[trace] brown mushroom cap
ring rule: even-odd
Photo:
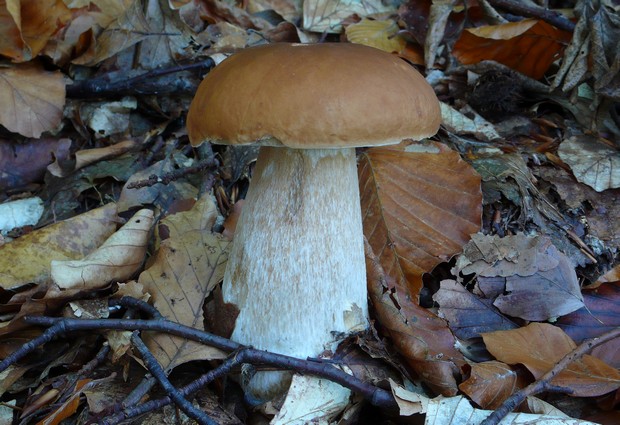
[[[222,144],[246,144],[283,145],[293,148],[339,148],[394,144],[408,138],[418,139],[435,135],[441,120],[438,100],[429,84],[415,69],[397,56],[369,47],[350,43],[302,44],[277,43],[245,49],[225,60],[208,74],[199,87],[189,110],[187,121],[187,127],[191,144],[198,145],[205,141]]]

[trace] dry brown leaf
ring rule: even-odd
[[[369,296],[378,321],[382,329],[391,339],[394,346],[420,378],[435,391],[444,395],[455,395],[458,390],[455,377],[459,375],[459,369],[464,363],[463,357],[455,348],[455,339],[447,326],[446,322],[415,303],[411,300],[406,287],[395,284],[394,280],[385,273],[380,263],[373,253],[370,245],[365,243]]]
[[[501,330],[513,329],[518,326],[506,317],[493,306],[491,300],[478,297],[467,290],[462,284],[452,280],[443,280],[440,284],[440,289],[434,294],[433,298],[440,306],[438,313],[439,317],[446,319],[449,323],[450,328],[459,339],[466,339],[479,337],[480,333]]]
[[[504,400],[520,389],[525,387],[528,383],[524,374],[517,369],[509,366],[504,363],[496,361],[490,361],[481,363],[475,363],[471,365],[471,373],[469,378],[459,385],[459,389],[466,395],[484,409],[494,410],[498,408]]]
[[[472,233],[476,233],[480,229],[482,199],[479,177],[468,164],[461,160],[459,154],[439,144],[428,146],[429,151],[414,152],[420,145],[402,144],[397,146],[370,149],[360,157],[359,173],[364,233],[386,272],[402,286],[410,289],[412,296],[416,300],[422,285],[422,275],[430,271],[438,264],[460,251]]]
[[[39,137],[43,132],[55,129],[59,124],[62,117],[65,100],[65,84],[63,76],[60,72],[49,72],[44,70],[36,64],[31,63],[5,68],[0,67],[0,123],[9,130],[23,135],[27,137]]]
[[[31,60],[41,52],[52,35],[68,22],[71,16],[71,12],[62,0],[1,0],[0,5],[0,54],[9,57],[15,62],[23,62]]]
[[[487,60],[494,60],[535,79],[540,79],[545,73],[553,62],[558,59],[565,46],[571,39],[571,34],[556,28],[545,22],[532,19],[528,19],[521,21],[489,26],[465,29],[454,46],[453,55],[464,64],[472,64]]]
[[[217,215],[215,204],[208,198],[202,198],[188,211],[171,215],[160,222],[159,227],[164,226],[167,239],[161,241],[160,248],[147,269],[140,274],[139,282],[145,285],[152,296],[154,305],[166,318],[188,326],[203,330],[203,301],[213,288],[223,278],[230,242],[219,235],[210,232]],[[163,334],[145,336],[145,341],[161,365],[168,371],[179,365],[192,360],[222,358],[225,354],[216,349],[181,338]]]
[[[146,18],[140,1],[132,1],[129,7],[120,15],[97,37],[94,47],[81,56],[73,60],[72,62],[79,65],[92,66],[134,45],[139,42],[148,38],[152,32],[149,23]]]
[[[591,187],[599,192],[609,189],[620,188],[620,150],[606,144],[597,137],[593,135],[578,135],[569,138],[561,143],[558,152],[560,157],[571,169],[577,180]]]
[[[428,22],[429,26],[424,43],[424,47],[425,63],[428,68],[434,68],[435,59],[437,54],[437,50],[444,37],[450,14],[453,12],[457,0],[432,0],[430,8],[430,12]]]
[[[0,247],[0,282],[3,288],[8,289],[33,282],[42,283],[50,277],[50,261],[55,260],[66,260],[80,258],[90,253],[105,241],[115,229],[118,221],[115,204],[111,203],[102,207],[30,233]]]
[[[397,24],[392,19],[382,20],[371,20],[364,17],[360,22],[346,26],[345,33],[348,40],[353,43],[366,45],[372,47],[391,53],[393,52],[400,53],[404,50],[406,43],[405,39],[398,34],[399,28]]]
[[[59,261],[55,260],[51,262],[51,273],[52,279],[60,291],[72,289],[85,290],[98,289],[111,282],[121,282],[128,279],[139,270],[144,260],[150,231],[154,218],[153,211],[144,209],[137,212],[128,222],[112,235],[97,249],[82,259],[69,261]]]
[[[522,364],[538,379],[550,370],[561,359],[576,348],[576,344],[558,327],[544,323],[532,323],[527,326],[515,330],[491,332],[482,335],[487,348],[498,360],[510,364]],[[615,390],[620,387],[620,371],[590,355],[585,355],[580,359],[575,361],[551,380],[552,385],[573,389],[572,397],[590,397],[602,395]]]

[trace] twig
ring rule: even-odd
[[[175,73],[190,71],[208,71],[214,67],[216,62],[210,57],[201,62],[161,69],[154,70],[129,78],[125,75],[119,77],[113,80],[108,76],[87,80],[77,82],[67,86],[66,91],[67,97],[79,99],[90,98],[112,97],[117,96],[159,94],[177,92],[182,91],[193,92],[196,87],[189,87],[181,81],[176,85],[167,80],[159,84],[153,81],[163,76]]]
[[[487,0],[494,6],[522,16],[538,18],[558,28],[569,32],[573,32],[575,28],[575,24],[559,13],[539,6],[529,6],[520,1],[512,0]]]
[[[217,168],[219,165],[219,161],[214,158],[208,158],[197,163],[193,166],[172,171],[161,176],[158,176],[154,174],[147,179],[135,181],[127,185],[127,189],[132,189],[150,186],[160,183],[166,185],[179,178],[188,174],[193,174],[208,168]]]
[[[570,388],[559,388],[551,383],[552,379],[570,365],[574,361],[578,359],[595,347],[610,340],[620,337],[620,328],[616,328],[603,334],[598,337],[586,340],[572,351],[566,355],[548,372],[538,380],[512,395],[502,403],[502,405],[486,418],[480,425],[496,425],[500,423],[502,419],[512,411],[528,397],[542,392],[549,391],[570,393]]]
[[[138,335],[137,331],[133,332],[131,339],[132,342],[139,352],[146,367],[157,380],[160,386],[166,391],[168,395],[182,411],[186,413],[188,417],[193,419],[202,425],[218,425],[211,418],[199,409],[195,408],[192,403],[185,398],[168,379],[163,369],[151,353],[142,340]]]
[[[319,376],[331,380],[358,393],[376,406],[392,408],[396,406],[394,398],[390,392],[369,384],[334,367],[330,364],[313,361],[303,360],[287,356],[254,349],[250,349],[230,340],[193,328],[163,319],[157,320],[99,319],[71,319],[44,317],[24,317],[26,323],[49,327],[43,334],[27,343],[0,362],[0,372],[19,360],[39,346],[62,334],[77,331],[108,330],[143,330],[164,332],[218,348],[224,351],[233,352],[244,349],[244,359],[281,368]]]

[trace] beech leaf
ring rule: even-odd
[[[550,324],[542,323],[532,323],[519,329],[486,333],[482,335],[484,341],[489,352],[500,361],[510,364],[522,364],[538,379],[550,370],[561,359],[576,348],[576,344],[559,328]],[[590,355],[584,355],[554,377],[551,381],[552,385],[573,389],[571,395],[577,397],[590,397],[602,395],[615,390],[620,387],[620,371],[608,365],[602,361]]]
[[[565,46],[572,38],[570,33],[560,30],[545,22],[532,19],[526,19],[521,21],[481,27],[465,29],[454,46],[453,54],[462,64],[472,64],[487,60],[494,60],[535,79],[541,79],[553,62],[558,59]]]
[[[104,242],[99,248],[80,260],[66,261],[51,261],[51,277],[60,290],[73,289],[86,290],[100,288],[111,282],[125,281],[133,275],[141,267],[145,257],[149,233],[154,220],[153,211],[145,209],[139,211],[124,225]]]
[[[45,71],[40,67],[31,63],[5,68],[0,67],[0,123],[9,130],[23,135],[27,137],[39,137],[43,132],[55,129],[59,124],[62,117],[65,100],[65,84],[63,76],[60,72],[53,72]]]
[[[422,284],[422,275],[431,271],[438,263],[451,259],[480,227],[482,199],[479,176],[458,154],[439,144],[424,148],[432,152],[414,152],[421,145],[401,144],[395,146],[370,149],[360,157],[359,174],[364,233],[386,272],[402,286],[410,288],[412,296],[416,299]]]
[[[498,408],[504,400],[520,389],[525,387],[528,383],[524,375],[518,369],[497,361],[489,361],[481,363],[475,363],[471,365],[471,370],[470,377],[465,381],[459,385],[459,389],[480,406],[485,409],[494,410]]]
[[[159,225],[159,234],[165,236],[149,266],[139,277],[139,282],[145,285],[152,298],[155,307],[167,318],[176,322],[203,330],[203,301],[212,290],[223,278],[230,242],[220,235],[212,233],[211,229],[217,216],[215,204],[207,197],[200,200],[188,211],[177,213],[163,219]],[[170,371],[175,367],[188,361],[221,358],[226,355],[219,350],[179,337],[159,333],[145,335],[145,342],[165,370]]]

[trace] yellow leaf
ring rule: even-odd
[[[406,41],[398,35],[399,27],[393,20],[387,20],[383,21],[377,20],[372,20],[364,18],[358,23],[349,25],[345,30],[348,40],[354,43],[361,44],[376,48],[390,53],[394,52],[399,53],[406,47]]]

